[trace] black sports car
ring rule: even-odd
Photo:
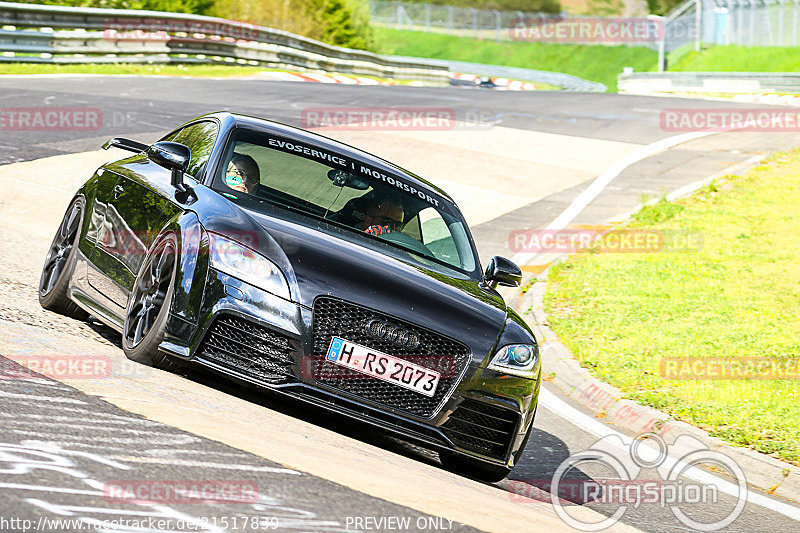
[[[472,237],[457,206],[444,191],[389,162],[320,135],[262,119],[217,112],[191,121],[150,146],[118,137],[105,144],[134,152],[134,156],[102,166],[77,192],[52,243],[41,277],[39,302],[47,309],[77,317],[92,315],[121,332],[125,355],[136,361],[166,368],[184,361],[375,425],[437,450],[445,467],[482,479],[501,480],[515,464],[531,431],[541,382],[539,350],[532,331],[495,290],[497,285],[519,285],[521,271],[508,260],[495,256],[482,273]]]

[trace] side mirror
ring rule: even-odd
[[[490,260],[485,272],[485,280],[492,288],[496,288],[498,285],[514,287],[518,287],[522,281],[522,272],[518,266],[506,258],[499,256],[495,256]]]
[[[171,171],[171,183],[181,195],[186,195],[189,191],[183,180],[183,176],[189,165],[191,158],[191,152],[190,148],[182,144],[168,141],[160,141],[147,148],[146,153],[149,159],[160,166]]]

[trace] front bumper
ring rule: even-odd
[[[435,406],[428,411],[364,396],[357,391],[346,390],[335,382],[321,378],[316,371],[320,348],[318,343],[315,352],[313,310],[264,292],[222,273],[210,269],[198,325],[171,314],[162,348],[173,355],[193,362],[239,381],[267,389],[370,424],[437,450],[446,449],[491,464],[513,467],[517,454],[532,423],[541,381],[506,375],[485,368],[471,355],[452,380],[452,388],[438,398]]]

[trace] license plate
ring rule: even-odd
[[[338,337],[333,337],[326,356],[327,360],[337,364],[385,381],[394,383],[400,386],[430,397],[434,396],[440,377],[439,373],[424,367]]]

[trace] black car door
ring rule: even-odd
[[[99,307],[109,312],[113,303],[104,295],[110,291],[103,286],[110,281],[103,273],[106,261],[105,253],[98,249],[98,245],[110,243],[113,237],[106,222],[106,215],[113,192],[119,178],[118,174],[102,167],[98,171],[92,184],[93,190],[91,195],[87,195],[90,201],[87,207],[90,222],[84,239],[87,246],[85,252],[90,265],[86,274],[89,285],[94,291],[89,295]]]
[[[105,259],[101,267],[107,279],[102,286],[104,294],[116,305],[119,318],[123,319],[128,296],[148,251],[158,235],[170,219],[183,210],[183,206],[174,199],[175,190],[170,183],[170,172],[142,156],[134,162],[119,167],[119,178],[116,183],[105,216],[105,224],[110,232],[110,239],[98,239],[98,267],[101,261],[99,257],[101,251]],[[187,175],[199,178],[204,170],[218,133],[218,125],[214,122],[204,121],[187,126],[163,139],[186,144],[193,152]]]

